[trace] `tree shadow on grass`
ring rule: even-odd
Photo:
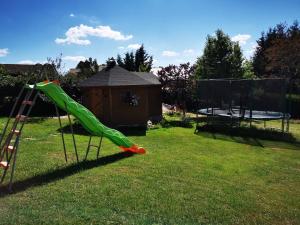
[[[284,142],[292,145],[296,149],[300,149],[300,142],[290,133],[285,133],[275,130],[259,129],[254,127],[248,128],[250,127],[241,127],[219,126],[209,125],[205,124],[207,125],[198,126],[195,131],[195,134],[211,138],[229,141],[257,146],[261,147],[265,147],[264,141]]]
[[[184,128],[192,128],[193,126],[192,121],[193,120],[189,118],[178,120],[169,120],[165,118],[164,117],[160,123],[163,128],[181,127]]]
[[[63,179],[69,176],[71,176],[81,171],[86,170],[92,169],[96,167],[104,166],[108,164],[114,163],[120,160],[133,156],[135,154],[128,152],[121,152],[108,156],[107,156],[94,160],[81,161],[81,162],[69,165],[65,167],[52,171],[47,172],[24,180],[13,182],[13,192],[11,193],[8,190],[8,185],[2,186],[0,189],[0,199],[10,194],[14,194],[27,190],[27,189],[48,184],[57,180]]]

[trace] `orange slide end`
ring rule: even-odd
[[[133,145],[130,147],[126,147],[120,146],[120,148],[124,151],[128,151],[134,153],[141,154],[145,154],[146,152],[146,150],[144,148],[140,147],[136,146],[138,145]]]

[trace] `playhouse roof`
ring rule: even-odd
[[[79,83],[80,88],[81,87],[86,87],[109,86],[128,86],[137,85],[141,86],[148,85],[160,85],[160,83],[158,79],[153,73],[141,72],[130,72],[119,66],[114,66],[113,68],[109,69],[104,69],[100,71],[93,76]]]

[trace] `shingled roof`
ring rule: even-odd
[[[29,64],[0,64],[0,65],[4,67],[4,68],[8,73],[9,74],[13,76],[17,76],[18,75],[31,73],[35,71],[37,69],[43,66],[40,64],[33,65]]]
[[[114,66],[114,67],[108,70],[104,69],[100,71],[93,76],[79,83],[79,87],[87,87],[110,86],[122,86],[143,85],[160,85],[160,83],[158,79],[154,74],[145,72],[131,72],[124,69],[118,66]]]

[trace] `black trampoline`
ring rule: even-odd
[[[210,80],[200,80],[197,84],[197,99],[199,104],[198,107],[197,114],[203,115],[208,118],[208,123],[226,123],[232,126],[240,126],[242,121],[247,121],[251,127],[252,121],[264,121],[264,127],[266,127],[266,121],[275,120],[282,120],[281,127],[282,132],[289,132],[289,122],[290,116],[287,105],[287,99],[289,95],[287,91],[288,83],[287,79],[216,79]]]
[[[248,119],[259,120],[278,120],[290,118],[290,115],[279,112],[269,111],[245,110],[241,110],[237,108],[230,109],[210,108],[206,108],[198,110],[198,113],[202,115],[210,116],[214,115],[215,116],[231,118],[236,118],[248,120]]]

